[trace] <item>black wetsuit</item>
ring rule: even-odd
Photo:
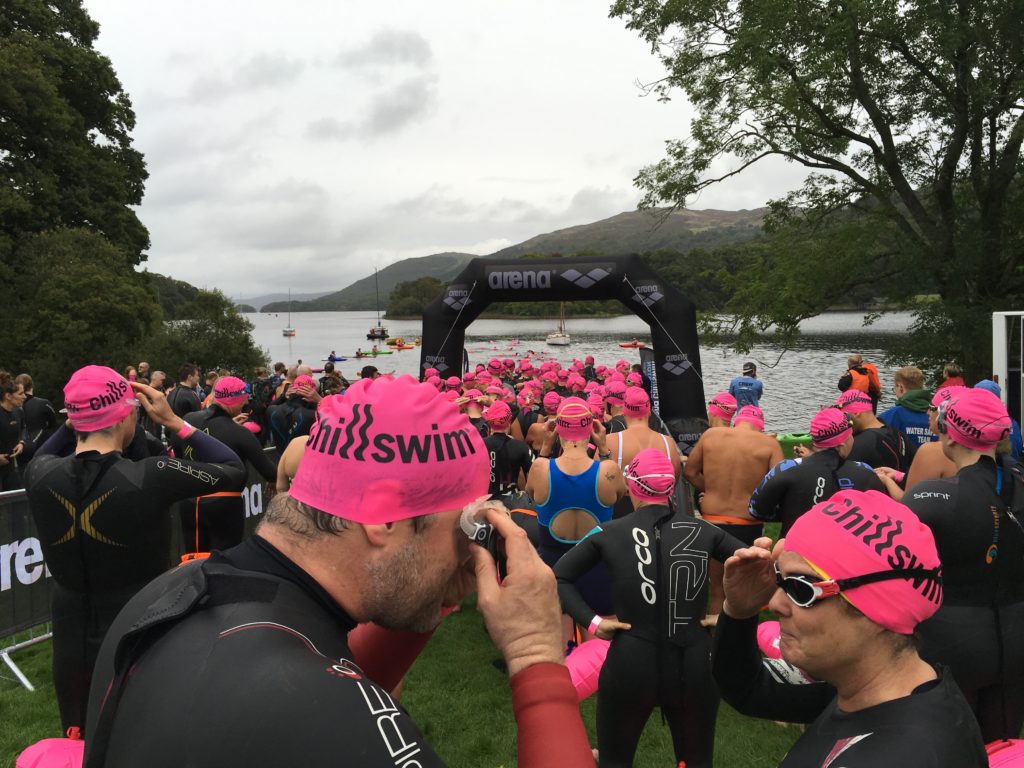
[[[532,457],[529,447],[524,441],[514,439],[503,433],[486,436],[484,441],[490,456],[490,483],[488,491],[493,499],[505,499],[517,493],[520,471],[527,478],[532,464]]]
[[[59,425],[59,421],[56,411],[53,406],[48,400],[28,394],[21,407],[24,421],[26,442],[24,452],[18,457],[20,462],[23,466],[30,461],[36,450],[55,432]]]
[[[240,543],[244,535],[246,507],[241,492],[247,485],[244,478],[240,484],[223,486],[214,494],[188,500],[178,505],[185,547],[188,552],[208,552],[227,549]],[[220,440],[267,481],[276,482],[277,467],[252,432],[233,421],[232,417],[218,405],[214,404],[208,408],[189,414],[185,419],[188,423]],[[172,438],[172,446],[176,454],[190,460],[194,458],[191,446],[183,444],[178,438]]]
[[[270,426],[273,444],[282,454],[292,439],[304,435],[308,435],[316,418],[316,409],[299,395],[291,395],[285,394],[281,403],[273,405],[268,408],[267,415]]]
[[[486,438],[490,433],[490,427],[484,418],[482,416],[478,417],[473,417],[469,418],[470,423],[476,428],[482,438]]]
[[[867,466],[841,458],[836,449],[826,449],[801,459],[784,460],[770,470],[760,485],[752,494],[748,509],[750,515],[758,520],[782,522],[781,535],[785,536],[795,520],[817,503],[827,499],[840,490],[876,490],[885,494],[885,488],[873,471]]]
[[[933,531],[943,567],[943,604],[937,613],[919,626],[922,658],[948,665],[978,718],[985,741],[1018,737],[1024,722],[1024,532],[1006,510],[1021,503],[1013,504],[1014,480],[1009,462],[999,468],[991,458],[983,456],[977,464],[962,468],[953,478],[920,482],[907,491],[902,501]],[[1024,525],[1024,509],[1011,510],[1019,523]],[[994,558],[989,554],[994,541],[997,548]]]
[[[0,407],[0,454],[9,456],[19,443],[26,443],[23,413],[20,408],[14,408],[9,411]],[[0,491],[16,490],[23,487],[21,473],[17,465],[18,459],[10,457],[7,464],[0,466]]]
[[[53,675],[63,728],[82,727],[93,665],[106,629],[132,595],[170,565],[171,521],[169,507],[173,502],[240,482],[245,468],[231,450],[198,430],[190,440],[196,454],[209,464],[158,456],[132,461],[115,452],[101,454],[92,450],[76,455],[58,455],[74,449],[75,435],[64,426],[40,448],[26,473],[28,498],[46,562],[54,581],[52,607],[53,633]]]
[[[783,760],[779,768],[979,768],[989,765],[980,733],[971,712],[949,673],[939,668],[940,679],[922,684],[909,695],[851,713],[838,710],[835,688],[825,682],[809,683],[797,669],[781,660],[762,659],[756,644],[757,617],[740,621],[722,613],[717,624],[712,669],[724,700],[744,715],[788,722],[810,724]]]
[[[202,409],[202,403],[199,397],[194,390],[183,384],[178,384],[167,396],[167,401],[174,413],[182,418],[189,413]]]
[[[908,471],[917,449],[917,442],[908,439],[901,433],[887,426],[863,430],[854,436],[854,445],[846,460],[860,462],[873,468],[888,467],[904,473]]]
[[[167,455],[167,450],[163,443],[139,423],[137,423],[133,439],[122,452],[123,457],[133,461],[137,461],[156,456]]]
[[[369,679],[355,663],[346,638],[356,624],[314,579],[262,538],[252,536],[236,548],[174,570],[142,590],[113,625],[97,664],[86,732],[86,766],[92,768],[205,766],[257,768],[261,766],[321,766],[351,764],[369,767],[408,768],[443,765],[401,706]],[[108,682],[117,678],[114,653],[117,643],[138,624],[150,624],[169,616],[174,625],[156,626],[150,642],[134,645],[130,679],[107,695]]]
[[[602,562],[610,572],[615,616],[633,628],[616,632],[599,677],[597,716],[598,747],[601,766],[631,766],[640,736],[653,708],[659,705],[672,733],[676,761],[685,760],[688,768],[711,768],[718,694],[711,677],[709,660],[710,638],[708,630],[699,624],[706,614],[708,594],[708,558],[723,561],[744,544],[714,526],[658,504],[641,508],[629,516],[606,523],[560,558],[554,567],[563,609],[584,627],[590,623],[595,611],[584,599],[574,582]]]

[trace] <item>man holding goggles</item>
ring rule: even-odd
[[[740,550],[725,563],[725,601],[716,636],[712,671],[725,699],[743,714],[810,724],[781,764],[783,768],[838,766],[852,768],[985,766],[987,761],[979,729],[959,689],[943,668],[931,666],[919,657],[913,635],[917,625],[934,614],[942,602],[941,566],[931,531],[905,507],[879,492],[841,491],[802,515],[771,553],[769,539],[759,539],[754,547]],[[779,616],[781,661],[763,660],[756,651],[757,616],[764,603]]]

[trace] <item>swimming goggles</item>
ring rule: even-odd
[[[850,578],[821,580],[804,574],[798,574],[783,576],[776,562],[774,566],[776,584],[796,606],[810,609],[817,601],[837,595],[842,591],[886,580],[905,579],[936,581],[941,584],[941,569],[906,568],[902,569],[890,569]]]

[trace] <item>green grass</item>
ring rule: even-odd
[[[408,675],[402,701],[430,743],[452,768],[483,768],[516,765],[516,739],[507,678],[490,664],[499,655],[485,632],[481,616],[469,601],[463,610],[448,617]],[[51,645],[47,642],[16,653],[14,659],[38,690],[27,693],[0,664],[0,768],[9,768],[22,748],[40,739],[60,735],[59,717],[51,680]],[[716,738],[716,766],[754,768],[776,766],[800,733],[795,727],[781,727],[771,722],[742,717],[723,704],[720,710]],[[648,723],[634,763],[639,766],[671,765],[673,760],[669,731],[655,711]],[[593,745],[596,746],[594,697],[582,704],[582,715]]]

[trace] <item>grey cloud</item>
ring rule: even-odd
[[[295,82],[306,68],[306,64],[303,60],[289,58],[281,54],[260,53],[255,55],[229,73],[204,74],[194,80],[188,90],[189,99],[199,102],[208,102],[258,89],[281,87]]]
[[[353,130],[351,124],[343,123],[334,118],[326,117],[311,122],[307,124],[306,135],[310,138],[318,140],[342,140],[350,138],[353,134]]]
[[[429,42],[417,32],[406,30],[381,30],[374,34],[372,38],[363,47],[342,51],[335,59],[336,64],[344,68],[360,68],[401,65],[409,65],[423,69],[432,63],[433,53]]]
[[[387,91],[374,96],[364,110],[365,116],[355,122],[344,122],[332,117],[325,117],[309,122],[306,127],[306,135],[312,139],[341,141],[355,138],[372,139],[396,133],[430,115],[435,111],[438,99],[436,86],[437,80],[434,75],[424,75],[405,80]]]

